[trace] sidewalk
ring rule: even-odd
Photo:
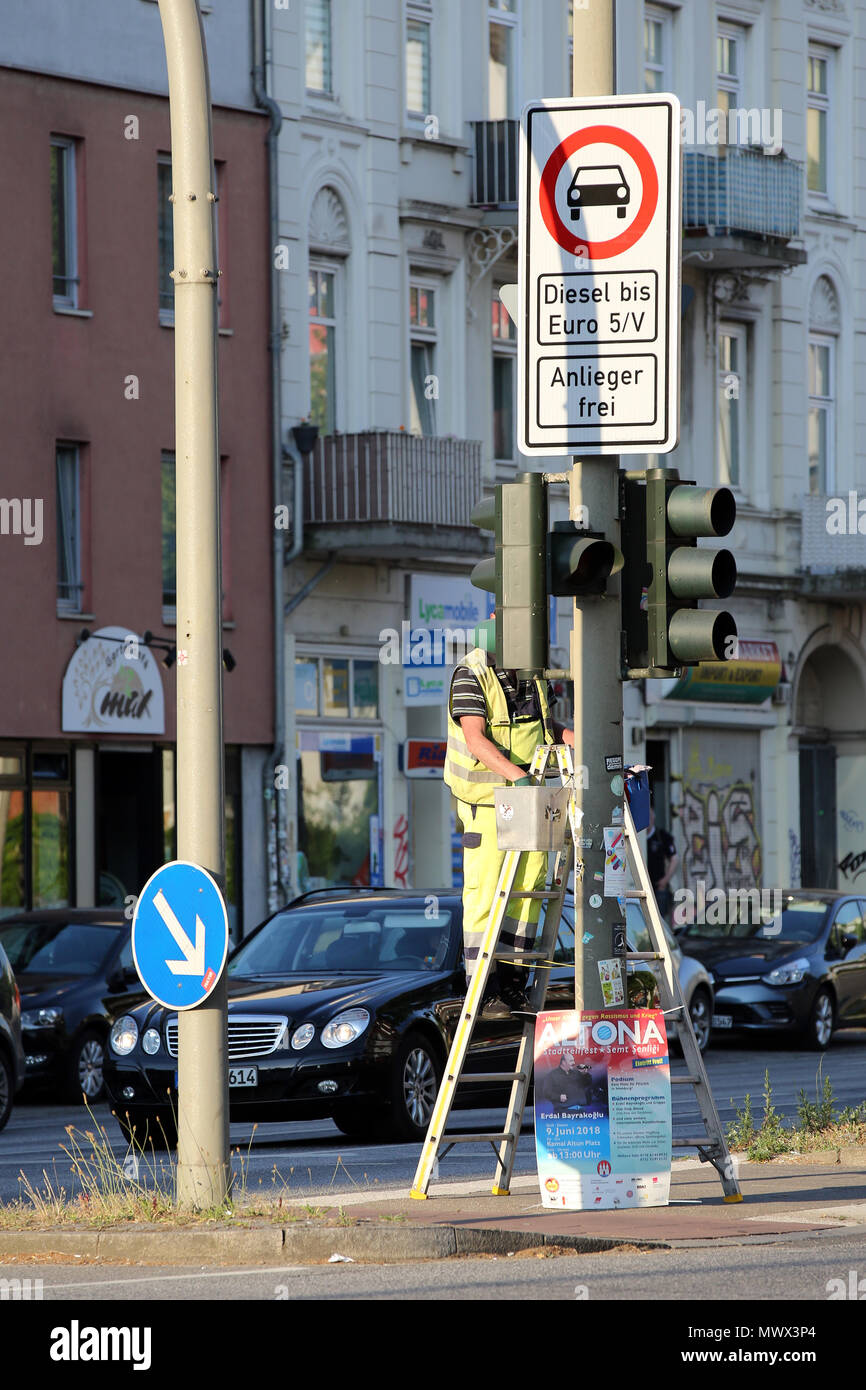
[[[820,1153],[767,1164],[739,1163],[743,1203],[725,1204],[717,1173],[694,1158],[674,1163],[670,1206],[601,1212],[561,1212],[543,1208],[535,1175],[515,1178],[510,1197],[491,1197],[489,1182],[432,1183],[429,1200],[412,1200],[404,1189],[344,1194],[331,1206],[323,1196],[316,1217],[300,1216],[314,1198],[299,1198],[285,1203],[286,1218],[278,1224],[237,1218],[231,1225],[187,1227],[143,1226],[95,1230],[0,1231],[0,1260],[61,1257],[151,1264],[300,1265],[326,1262],[334,1255],[377,1263],[449,1257],[464,1254],[504,1254],[547,1245],[585,1253],[627,1246],[672,1248],[711,1243],[771,1242],[833,1231],[866,1231],[866,1147]]]

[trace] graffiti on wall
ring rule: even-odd
[[[392,837],[395,843],[394,854],[394,867],[393,876],[396,884],[404,888],[407,888],[407,877],[409,857],[409,826],[407,816],[402,812],[394,825]]]
[[[750,779],[735,777],[731,764],[717,762],[711,755],[702,766],[700,756],[694,753],[689,762],[682,803],[676,812],[680,823],[683,883],[687,887],[693,887],[701,880],[708,887],[731,889],[761,887],[762,855],[754,785]]]

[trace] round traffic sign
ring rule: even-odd
[[[539,203],[542,217],[549,233],[560,246],[571,254],[591,260],[607,259],[622,254],[635,244],[647,229],[656,210],[659,189],[658,176],[651,156],[643,144],[632,133],[610,125],[596,125],[570,134],[555,148],[545,164],[539,187]],[[621,234],[602,241],[589,241],[570,230],[559,215],[555,203],[556,182],[563,167],[572,154],[588,145],[600,143],[616,146],[625,152],[636,164],[641,178],[642,191],[641,202],[634,220]]]
[[[188,861],[173,861],[162,866],[151,875],[137,900],[132,926],[132,950],[136,969],[145,988],[156,1001],[171,1009],[184,1010],[202,1003],[212,991],[222,973],[227,956],[229,940],[228,918],[224,900],[216,881],[206,870]]]

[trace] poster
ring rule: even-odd
[[[604,827],[603,831],[605,852],[604,883],[604,897],[615,897],[626,893],[629,886],[624,833],[621,827]]]
[[[556,1011],[538,1014],[535,1038],[535,1113],[537,1164],[543,1207],[581,1210],[668,1205],[671,1163],[671,1110],[669,1058],[663,1013],[653,1009],[622,1009],[603,1012]]]

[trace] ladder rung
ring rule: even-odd
[[[662,953],[650,952],[640,952],[628,951],[625,958],[629,960],[648,961],[661,961],[666,958]]]
[[[516,964],[521,964],[525,961],[539,960],[543,960],[547,959],[547,953],[543,951],[519,951],[515,949],[502,949],[504,950],[494,952],[492,958],[495,960],[501,960]]]
[[[503,890],[499,896],[501,897],[541,900],[554,898],[560,896],[559,890],[515,890],[510,892]]]
[[[648,895],[644,890],[634,889],[628,889],[625,894],[626,898],[647,899]]]
[[[721,1146],[717,1140],[712,1140],[706,1134],[701,1137],[695,1138],[674,1138],[672,1141],[672,1147],[697,1147],[702,1148],[709,1152],[721,1151]]]
[[[488,1083],[523,1081],[527,1079],[525,1073],[521,1072],[491,1073],[462,1073],[459,1078],[459,1082]]]
[[[670,1083],[673,1085],[698,1085],[702,1083],[702,1078],[696,1075],[691,1075],[679,1076],[670,1076]]]
[[[476,1133],[472,1134],[452,1133],[446,1131],[441,1137],[441,1144],[450,1144],[468,1142],[488,1142],[513,1141],[515,1137],[511,1132],[497,1133]]]

